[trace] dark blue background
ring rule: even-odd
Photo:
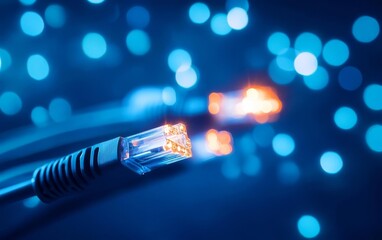
[[[13,137],[31,133],[38,134],[41,129],[32,126],[30,110],[37,105],[47,106],[52,98],[60,95],[69,101],[74,115],[107,103],[121,102],[128,93],[137,88],[147,86],[173,86],[184,98],[196,96],[207,98],[209,92],[236,90],[244,87],[249,83],[259,82],[275,87],[284,105],[278,121],[271,124],[276,132],[288,132],[294,137],[296,148],[291,158],[299,165],[300,177],[296,183],[287,186],[280,181],[277,174],[278,168],[283,159],[275,154],[271,148],[255,147],[262,164],[260,172],[255,176],[241,175],[234,179],[226,178],[221,171],[222,162],[242,158],[240,141],[235,141],[234,154],[201,163],[195,158],[150,175],[144,183],[132,186],[128,185],[129,178],[122,176],[108,181],[100,193],[95,192],[48,205],[40,204],[34,208],[26,208],[22,202],[0,207],[0,235],[12,236],[29,239],[108,238],[143,239],[301,239],[296,225],[298,220],[304,214],[314,215],[320,223],[321,231],[317,239],[382,239],[382,168],[381,155],[371,151],[366,144],[364,136],[368,126],[381,122],[381,113],[369,110],[362,100],[363,89],[370,83],[381,83],[382,37],[367,45],[357,43],[351,35],[351,25],[358,16],[369,15],[381,20],[382,4],[378,1],[275,1],[250,1],[249,24],[245,29],[223,37],[213,34],[208,23],[200,26],[192,23],[188,17],[188,8],[195,1],[108,1],[93,7],[86,1],[54,1],[66,8],[67,22],[62,29],[53,29],[46,26],[42,35],[35,38],[27,37],[20,31],[19,18],[27,8],[42,13],[49,2],[38,0],[33,6],[25,7],[17,1],[1,1],[0,6],[0,46],[12,53],[12,65],[10,69],[0,73],[0,92],[11,90],[18,93],[24,102],[21,112],[14,116],[0,115],[0,131],[6,136]],[[350,92],[342,90],[337,81],[338,69],[329,68],[330,83],[323,91],[314,92],[307,89],[298,77],[289,85],[277,85],[269,79],[267,69],[272,57],[265,46],[269,35],[276,31],[282,31],[295,38],[300,32],[313,31],[324,40],[340,38],[348,44],[351,54],[347,64],[355,66],[362,71],[364,81],[360,89]],[[222,128],[203,116],[191,118],[182,115],[182,107],[179,103],[174,109],[145,115],[144,119],[97,130],[93,136],[80,141],[75,138],[86,133],[86,129],[77,133],[62,135],[66,142],[55,149],[49,149],[21,158],[0,157],[0,171],[25,163],[58,156],[118,135],[127,135],[160,125],[166,120],[185,119],[191,136],[212,128]],[[138,57],[128,53],[125,42],[126,34],[132,29],[126,24],[125,13],[130,7],[138,4],[146,7],[151,15],[151,22],[146,29],[151,39],[151,48],[148,54]],[[183,48],[189,51],[201,75],[197,86],[189,90],[180,89],[167,65],[167,56],[174,48]],[[83,53],[81,47],[82,36],[91,31],[99,32],[119,49],[114,65],[107,60],[91,61]],[[41,82],[29,79],[25,64],[27,57],[37,51],[50,60],[50,76]],[[348,132],[340,131],[333,122],[332,115],[339,106],[351,104],[357,111],[359,119],[357,127]],[[330,176],[321,170],[319,160],[320,154],[330,148],[340,152],[345,165],[339,174]],[[223,128],[232,131],[235,140],[251,132],[255,124]],[[224,1],[206,1],[213,13],[226,11]],[[252,52],[256,52],[255,65],[249,56]],[[3,144],[8,138],[2,137]]]

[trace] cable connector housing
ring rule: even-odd
[[[111,165],[122,165],[141,175],[150,171],[155,168],[166,165],[191,157],[191,142],[188,137],[186,128],[184,124],[181,123],[174,125],[169,124],[128,137],[118,137],[110,140],[84,149],[44,165],[34,171],[33,177],[31,183],[34,192],[42,202],[50,202],[65,195],[82,190],[105,171]]]
[[[123,164],[132,170],[140,174],[143,174],[148,172],[155,168],[166,165],[188,158],[192,156],[191,147],[191,142],[188,136],[186,126],[181,123],[174,125],[166,124],[166,125],[141,133],[128,137],[122,139],[123,143],[122,158],[121,160]]]

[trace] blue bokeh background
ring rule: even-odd
[[[185,121],[194,144],[193,158],[139,178],[131,180],[125,168],[109,178],[95,191],[47,205],[34,198],[0,207],[0,236],[28,239],[108,238],[119,239],[354,239],[382,239],[382,112],[381,34],[382,6],[379,1],[313,1],[243,0],[207,1],[194,5],[197,1],[154,1],[80,0],[76,1],[2,0],[0,7],[0,187],[28,178],[33,170],[45,161],[119,135],[125,136],[161,125],[165,122]],[[232,92],[253,84],[271,86],[276,90],[284,106],[276,121],[263,124],[252,122],[220,123],[209,116],[207,109],[208,95],[212,92]],[[203,156],[203,134],[210,128],[230,131],[233,137],[233,152],[225,156]]]

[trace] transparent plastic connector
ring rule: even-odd
[[[132,170],[140,174],[143,174],[150,171],[155,168],[166,165],[188,158],[192,157],[191,146],[191,142],[187,134],[187,130],[185,124],[179,123],[175,125],[168,124],[128,137],[122,139],[122,158],[121,160],[123,164]]]

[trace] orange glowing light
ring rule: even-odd
[[[209,96],[209,104],[208,109],[210,113],[214,115],[219,113],[220,109],[221,102],[223,95],[219,93],[211,93]]]
[[[230,133],[226,131],[220,131],[218,137],[220,142],[225,144],[229,144],[231,142],[231,138],[232,138]]]
[[[255,86],[239,91],[231,92],[223,94],[224,93],[211,93],[209,96],[209,102],[208,109],[210,113],[217,116],[219,120],[228,120],[232,119],[237,120],[248,118],[260,123],[271,121],[278,115],[282,109],[282,103],[275,91],[275,90],[269,87],[261,86]]]
[[[190,157],[192,156],[191,149],[191,142],[189,138],[188,137],[187,130],[185,125],[181,123],[177,123],[179,124],[171,125],[167,124],[163,126],[163,132],[165,136],[165,142],[163,146],[164,151],[169,151],[186,157]],[[134,139],[133,141],[133,146],[134,144]]]
[[[207,144],[207,148],[214,154],[218,156],[227,155],[231,153],[233,149],[232,142],[232,136],[230,132],[226,131],[218,131],[214,129],[209,129],[211,130],[208,130],[205,136]]]
[[[263,124],[261,123],[265,123],[269,121],[269,116],[267,115],[259,115],[255,116],[255,119],[257,122]]]
[[[231,153],[232,151],[232,146],[228,144],[223,144],[222,146],[221,144],[220,151],[221,155],[227,155]]]
[[[219,101],[221,98],[221,94],[217,93],[212,93],[209,95],[209,99],[212,101]]]
[[[211,114],[215,114],[214,115],[219,113],[220,109],[220,107],[218,103],[214,102],[213,102],[209,104],[208,109]]]

